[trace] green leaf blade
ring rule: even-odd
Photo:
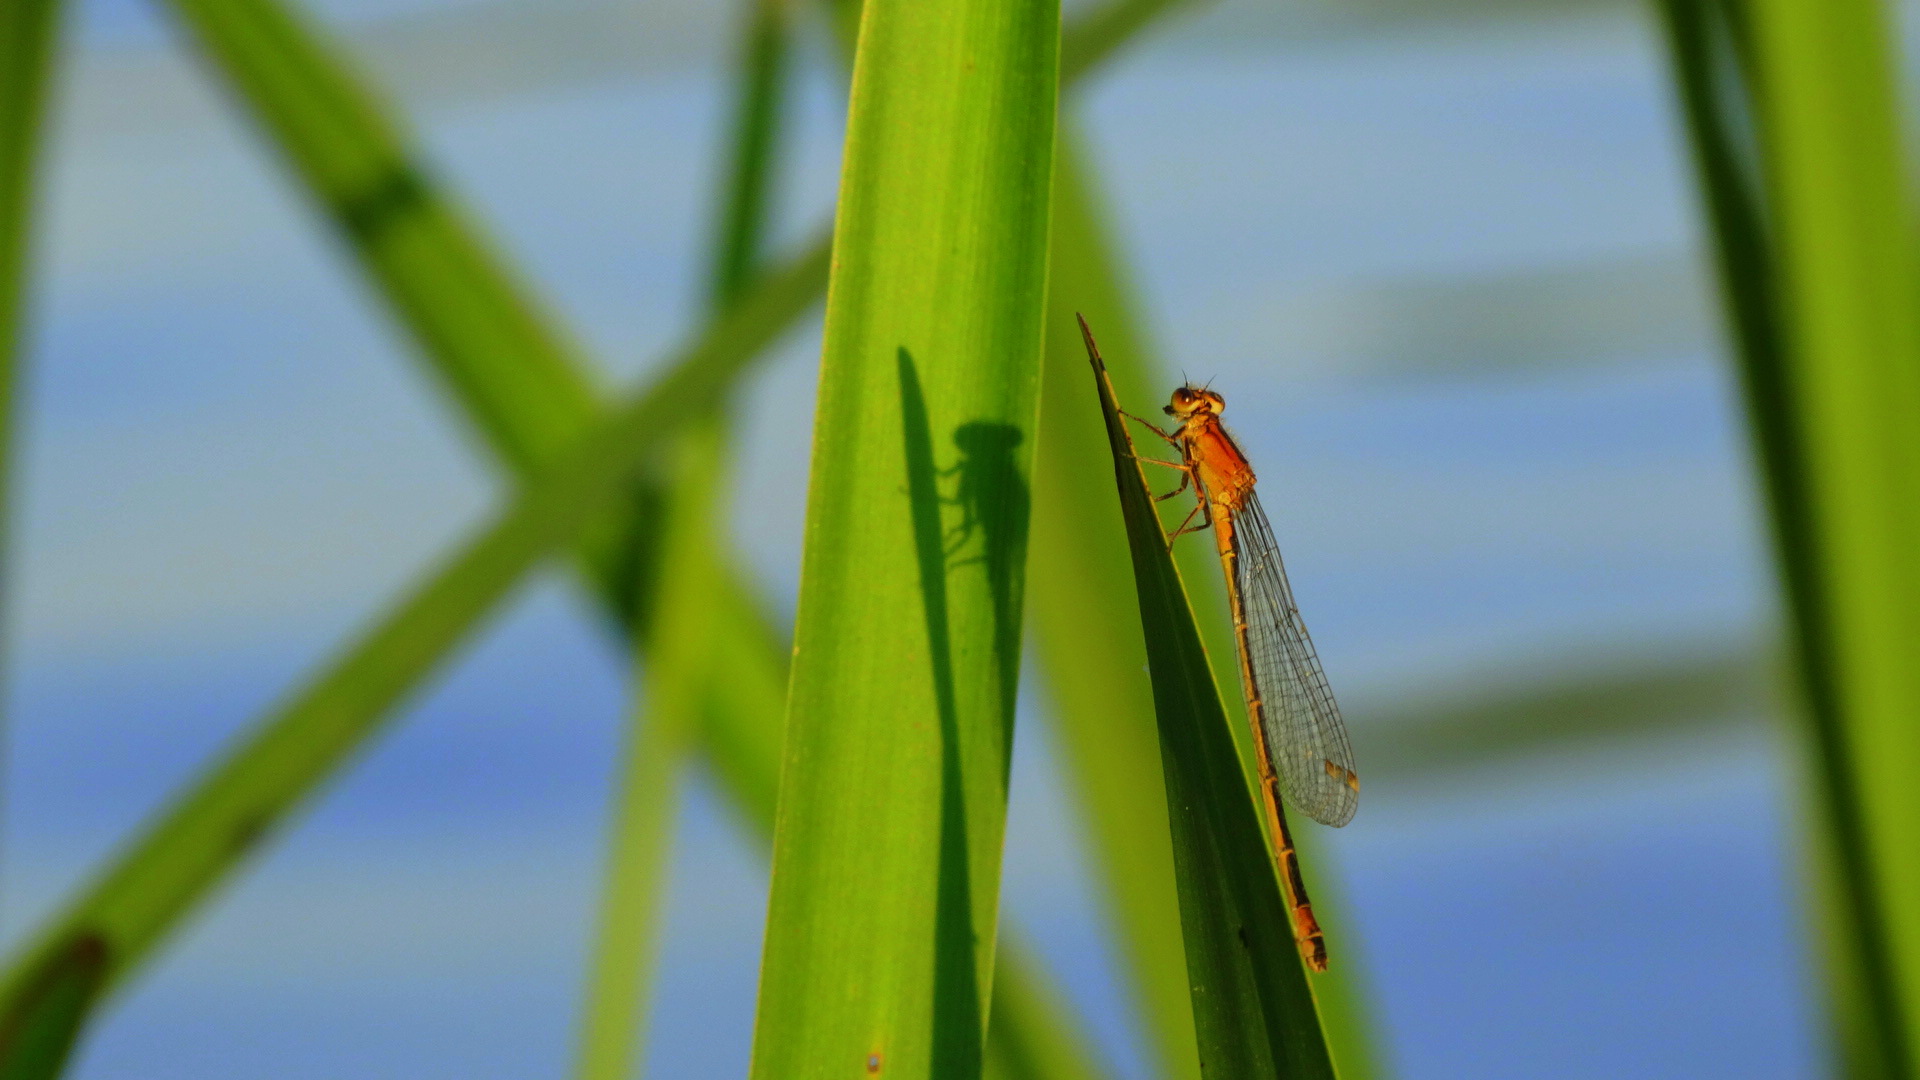
[[[929,5],[912,0],[869,0],[857,49],[827,317],[771,896],[753,1067],[755,1078],[868,1073],[971,1078],[979,1074],[992,971],[1013,700],[1017,684],[1030,455],[1036,419],[1059,26],[1057,5],[1018,0]]]

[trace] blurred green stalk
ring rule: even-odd
[[[731,444],[725,396],[690,406],[697,414],[663,454],[665,479],[660,547],[636,610],[645,612],[644,595],[652,598],[648,639],[657,644],[642,684],[640,650],[634,650],[636,690],[622,773],[619,779],[599,943],[594,949],[578,1074],[581,1080],[619,1080],[638,1075],[644,1054],[648,1008],[680,781],[712,682],[723,674],[735,644],[718,635],[712,599],[724,580],[730,533],[724,523]],[[789,32],[789,0],[749,0],[738,64],[736,108],[714,238],[710,298],[717,313],[741,297],[760,258],[776,164]]]
[[[1917,292],[1891,15],[1877,0],[1663,1],[1663,11],[1718,257],[1770,509],[1803,697],[1816,876],[1836,1039],[1847,1075],[1882,1080],[1920,1075],[1911,1031],[1920,1011],[1920,801],[1911,779],[1920,762],[1911,724],[1920,713],[1920,669],[1911,656],[1920,632],[1920,345],[1912,301]]]
[[[35,193],[49,89],[52,53],[59,11],[57,0],[10,0],[0,7],[0,449],[9,446],[17,357],[23,351],[28,265],[33,234]]]
[[[701,700],[717,640],[711,599],[717,577],[714,524],[722,491],[682,483],[666,503],[658,560],[661,576],[653,591],[653,654],[644,692],[636,691],[616,790],[599,934],[588,963],[591,970],[577,1074],[583,1080],[619,1080],[641,1074],[651,984],[657,963],[659,933],[681,781],[698,724]],[[704,416],[671,441],[668,465],[677,477],[720,478],[715,466],[724,452],[719,424]]]
[[[26,350],[26,316],[29,264],[33,238],[35,195],[49,91],[52,52],[56,33],[59,8],[56,0],[7,0],[0,4],[0,579],[0,598],[12,599],[11,574],[5,574],[11,545],[9,533],[19,366]]]

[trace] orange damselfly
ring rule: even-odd
[[[1324,972],[1328,963],[1324,937],[1311,908],[1283,808],[1282,797],[1317,821],[1337,828],[1351,821],[1357,807],[1359,782],[1345,725],[1288,584],[1277,542],[1255,492],[1255,474],[1221,420],[1224,398],[1207,388],[1184,385],[1174,390],[1165,412],[1179,422],[1171,432],[1124,412],[1180,451],[1180,462],[1139,458],[1181,471],[1180,486],[1155,499],[1162,502],[1193,488],[1198,503],[1168,538],[1169,545],[1185,533],[1212,529],[1227,585],[1244,697],[1254,739],[1262,799],[1298,946],[1311,969]],[[1079,321],[1089,354],[1098,365],[1100,356],[1084,317]]]

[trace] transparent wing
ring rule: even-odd
[[[1264,706],[1265,738],[1287,800],[1322,824],[1339,827],[1351,820],[1357,807],[1358,783],[1348,734],[1316,653],[1293,598],[1275,538],[1257,499],[1250,490],[1241,509],[1232,514],[1238,581],[1247,627],[1249,659],[1255,685],[1253,690]]]

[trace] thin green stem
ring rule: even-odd
[[[1845,913],[1843,917],[1818,919],[1833,1000],[1828,1013],[1847,1075],[1858,1078],[1907,1076],[1905,1035],[1897,1006],[1883,916],[1870,879],[1864,828],[1848,754],[1829,599],[1821,583],[1819,542],[1805,433],[1797,413],[1776,246],[1757,169],[1761,149],[1753,139],[1759,100],[1746,30],[1730,18],[1739,9],[1718,0],[1662,0],[1661,8],[1722,284],[1753,439],[1768,494],[1767,502],[1804,708],[1799,730],[1807,746],[1807,783],[1815,816],[1816,890],[1822,909]]]
[[[710,688],[727,664],[715,626],[714,597],[724,579],[726,468],[729,440],[724,408],[714,403],[673,440],[665,459],[663,526],[654,569],[634,610],[651,610],[647,638],[656,644],[643,691],[636,689],[624,768],[619,779],[607,884],[576,1073],[582,1080],[620,1080],[635,1075],[644,1052],[648,987],[652,983],[679,781]],[[789,31],[787,0],[751,0],[739,60],[739,90],[713,251],[712,302],[719,312],[743,293],[760,260],[776,158]],[[640,671],[642,653],[635,649],[635,671]]]
[[[10,544],[6,524],[10,504],[18,371],[26,349],[27,286],[33,234],[35,192],[59,8],[56,0],[11,0],[0,6],[0,574],[4,574]],[[0,598],[11,598],[11,585],[0,584]]]
[[[635,698],[618,791],[598,944],[594,951],[581,1054],[575,1074],[583,1080],[619,1080],[636,1075],[645,1045],[647,997],[658,953],[659,925],[681,776],[698,724],[701,702],[716,643],[712,598],[718,573],[714,530],[720,486],[713,467],[723,449],[721,425],[709,417],[696,420],[675,438],[672,469],[677,476],[708,478],[716,483],[679,485],[666,510],[659,560],[663,573],[656,592],[654,642],[648,692]]]
[[[586,358],[501,259],[489,238],[433,178],[384,103],[297,9],[269,0],[169,0],[172,7],[288,158],[288,162],[350,245],[428,357],[469,409],[489,441],[518,466],[543,462],[562,449],[601,406],[601,396]]]
[[[723,199],[719,200],[709,295],[717,311],[739,297],[762,262],[780,143],[781,113],[788,64],[791,0],[750,0],[739,63],[740,74]]]
[[[1920,763],[1911,738],[1911,717],[1920,711],[1920,679],[1907,652],[1920,633],[1920,441],[1911,419],[1920,408],[1920,329],[1913,317],[1916,272],[1890,15],[1878,0],[1844,0],[1820,6],[1785,0],[1741,4],[1668,1],[1664,10],[1682,99],[1711,220],[1771,513],[1802,687],[1821,894],[1839,1044],[1849,1075],[1900,1079],[1920,1072],[1911,1031],[1920,1013],[1920,808],[1907,778]],[[1763,160],[1764,189],[1746,162]]]

